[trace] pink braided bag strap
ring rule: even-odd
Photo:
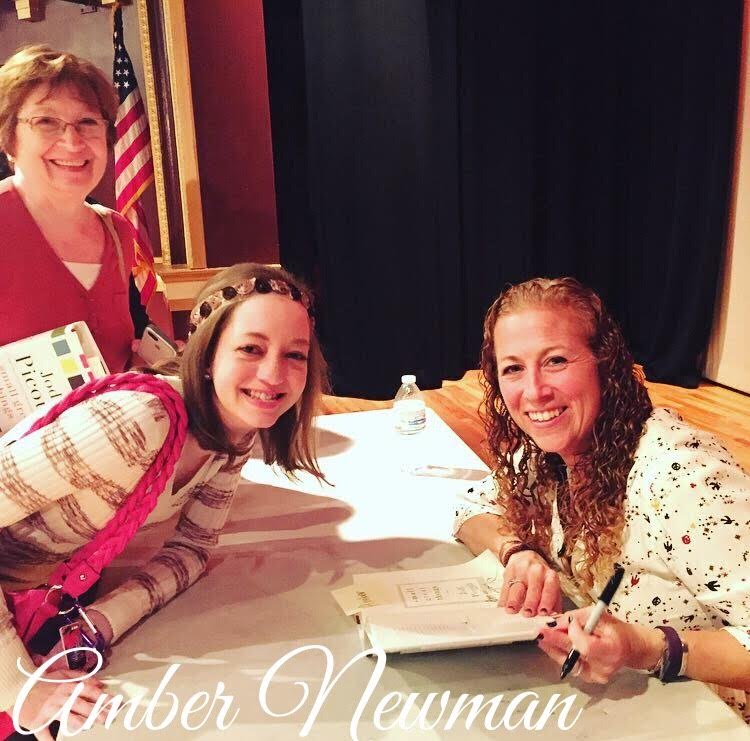
[[[109,391],[122,390],[146,392],[159,398],[169,419],[169,429],[162,447],[126,501],[102,530],[87,544],[81,548],[67,561],[59,566],[48,580],[50,585],[61,585],[63,592],[75,598],[91,587],[98,579],[102,569],[121,552],[154,508],[180,457],[187,433],[187,414],[182,397],[169,383],[152,375],[136,373],[112,374],[88,383],[74,390],[52,408],[28,430],[28,434],[52,422],[68,409],[84,400]]]

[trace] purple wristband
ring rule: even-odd
[[[655,675],[663,682],[670,682],[675,680],[680,676],[683,660],[683,643],[678,633],[674,628],[667,626],[656,626],[656,629],[660,630],[664,633],[666,640],[665,648],[660,661],[655,671]]]

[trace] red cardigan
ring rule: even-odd
[[[86,290],[59,258],[46,240],[12,183],[11,178],[0,181],[0,346],[75,321],[86,321],[111,373],[123,371],[130,358],[134,329],[129,310],[128,280],[134,256],[132,227],[122,216],[112,211],[113,221],[121,242],[126,276],[123,280],[112,238],[105,227],[106,242],[99,276],[90,290]]]

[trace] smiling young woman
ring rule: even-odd
[[[226,428],[221,417],[222,405],[216,389],[214,364],[219,350],[229,352],[230,368],[247,368],[236,373],[242,374],[242,392],[235,383],[238,394],[253,390],[264,394],[280,385],[284,388],[296,387],[304,368],[305,383],[301,394],[293,405],[289,405],[292,394],[285,392],[284,401],[276,406],[277,422],[270,428],[258,427],[266,463],[277,462],[288,470],[301,469],[320,475],[313,453],[310,432],[319,397],[328,384],[327,369],[315,331],[311,294],[299,280],[282,270],[252,263],[243,263],[227,269],[209,280],[199,295],[190,318],[191,333],[180,363],[185,399],[191,414],[191,429],[204,448],[242,452],[234,427]],[[295,308],[293,330],[278,326],[279,335],[272,344],[268,335],[277,319],[265,315],[262,311],[254,313],[256,320],[248,324],[243,323],[244,310],[235,321],[234,315],[250,298],[291,299]],[[253,386],[248,377],[270,351],[272,362],[280,363],[284,376],[268,382],[261,367],[258,385]],[[309,326],[306,332],[300,317],[300,307],[304,308]],[[220,348],[219,341],[228,325],[231,331]],[[220,381],[222,389],[228,371],[222,371]],[[225,397],[227,412],[232,413],[231,402]],[[251,307],[262,308],[262,304],[250,303]],[[265,307],[279,304],[275,301]]]
[[[223,270],[206,285],[191,316],[192,333],[179,360],[156,371],[185,397],[189,431],[172,479],[166,485],[145,524],[177,518],[176,530],[157,555],[121,586],[95,599],[86,612],[107,643],[117,641],[127,630],[192,584],[203,572],[223,527],[240,480],[241,469],[255,443],[261,444],[264,460],[292,473],[301,469],[322,478],[315,456],[311,422],[321,393],[327,384],[326,367],[315,333],[311,292],[299,281],[281,269],[247,263]],[[0,546],[0,585],[4,589],[30,588],[45,582],[58,563],[89,542],[121,506],[161,448],[170,424],[160,400],[139,391],[106,391],[66,410],[57,420],[0,451],[0,503],[0,541],[13,547]],[[24,667],[31,663],[17,635],[10,614],[0,599],[0,712],[12,706],[25,678],[15,667],[20,650]],[[35,728],[68,698],[76,684],[37,684],[24,705],[23,725]],[[73,725],[84,723],[90,704],[73,708]],[[87,688],[93,703],[102,690],[98,683]],[[61,458],[76,465],[61,466]]]
[[[306,384],[308,358],[310,347],[310,321],[304,306],[275,293],[261,294],[255,293],[236,308],[219,341],[209,371],[213,387],[214,403],[225,430],[229,431],[235,442],[240,443],[250,430],[270,427],[269,423],[284,414],[295,404]]]

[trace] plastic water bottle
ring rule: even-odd
[[[393,408],[395,429],[403,435],[411,435],[424,430],[426,421],[426,412],[425,403],[421,392],[416,384],[416,376],[409,374],[401,376],[401,385],[394,399]]]

